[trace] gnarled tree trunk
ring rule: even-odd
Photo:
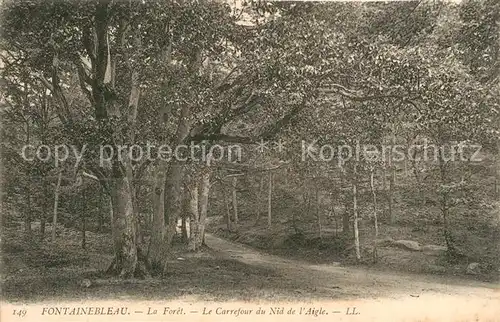
[[[136,234],[135,215],[133,207],[133,199],[132,192],[130,188],[129,179],[125,176],[116,175],[112,179],[109,185],[111,203],[113,212],[112,221],[112,231],[115,254],[115,259],[109,271],[120,276],[120,277],[127,278],[133,277],[136,271],[138,256],[136,241]]]

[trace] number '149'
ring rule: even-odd
[[[26,314],[27,313],[26,309],[14,309],[13,311],[13,315],[19,316],[20,317],[24,317]]]

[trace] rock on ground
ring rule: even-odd
[[[467,274],[472,275],[476,275],[480,273],[480,267],[479,263],[470,263],[467,267],[466,272]]]
[[[393,243],[394,247],[395,246],[413,251],[420,251],[422,250],[421,247],[418,242],[414,241],[406,240],[398,240]]]

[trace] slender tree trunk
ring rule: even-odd
[[[495,159],[496,163],[495,174],[495,181],[494,185],[495,185],[494,189],[495,195],[495,200],[499,201],[500,199],[500,187],[499,189],[500,181],[500,140],[497,144],[497,151]]]
[[[440,170],[441,190],[440,188],[441,194],[441,210],[443,221],[443,232],[445,240],[447,247],[448,253],[452,255],[456,253],[456,249],[454,244],[454,240],[451,233],[448,221],[448,214],[449,210],[448,199],[448,191],[443,187],[448,183],[447,177],[445,160],[444,159],[443,152],[441,148],[439,148],[439,166]],[[441,147],[444,145],[440,145]]]
[[[204,169],[201,180],[200,184],[201,186],[199,200],[199,213],[200,211],[199,218],[199,238],[198,242],[200,246],[204,244],[204,239],[207,216],[209,199],[210,185],[210,174],[211,174],[209,169]]]
[[[322,225],[320,209],[319,190],[317,186],[315,189],[315,195],[316,209],[316,213],[318,228],[318,235],[321,241],[322,237]]]
[[[231,213],[229,204],[230,202],[226,188],[224,182],[221,182],[221,187],[223,194],[224,202],[226,209],[226,217],[225,215],[227,230],[230,231],[231,231],[232,226],[231,225]]]
[[[420,172],[418,168],[418,164],[416,158],[417,152],[418,151],[414,150],[412,156],[412,160],[411,160],[413,171],[414,176],[416,181],[421,204],[423,207],[426,203],[425,194],[423,187],[422,181],[420,176]]]
[[[98,214],[98,231],[103,231],[103,228],[105,224],[105,218],[104,213],[102,208],[100,208]],[[102,202],[100,199],[99,202]]]
[[[334,205],[332,204],[332,214],[334,219],[335,227],[334,237],[336,238],[338,235],[338,219],[336,214]],[[333,203],[333,201],[331,202]]]
[[[257,215],[255,223],[255,226],[257,226],[260,220],[261,214],[263,210],[262,208],[263,204],[264,196],[264,178],[263,174],[260,178],[259,190],[256,202],[257,208]]]
[[[42,203],[42,211],[40,219],[40,236],[42,243],[45,239],[46,221],[48,207],[47,204],[47,200],[43,200]],[[45,198],[48,198],[49,195],[47,182],[46,181],[42,179],[43,189]]]
[[[82,249],[86,250],[86,227],[87,205],[86,200],[85,186],[82,190],[81,201],[81,206],[82,204],[80,217],[81,221],[81,232],[82,236],[81,245]]]
[[[375,231],[374,242],[373,259],[375,263],[378,259],[377,246],[377,242],[379,233],[378,226],[378,221],[377,210],[378,210],[376,194],[374,183],[374,169],[372,166],[370,174],[370,184],[372,195],[373,205],[374,225]]]
[[[384,193],[387,193],[387,179],[386,181],[387,173],[387,166],[385,158],[384,158],[383,162],[382,171],[382,185]]]
[[[25,237],[26,239],[30,240],[32,237],[31,219],[32,215],[31,196],[31,189],[29,181],[28,184],[25,190],[25,196],[27,203],[27,207],[24,215]]]
[[[237,178],[235,175],[232,180],[232,195],[233,215],[233,221],[236,228],[238,225],[238,220],[239,222],[238,215],[238,210],[237,191],[236,192],[237,184]]]
[[[357,165],[356,163],[354,164],[353,177],[352,189],[353,195],[353,219],[354,237],[355,247],[356,257],[358,261],[361,259],[360,246],[359,236],[358,223],[358,215],[357,194]]]
[[[57,220],[58,209],[59,195],[59,191],[61,183],[62,174],[62,170],[61,170],[58,175],[57,183],[55,188],[54,197],[53,217],[52,226],[52,232],[51,241],[55,243],[56,238]]]
[[[351,231],[350,226],[350,209],[348,200],[347,195],[346,196],[343,201],[344,205],[344,212],[342,216],[342,235],[347,236],[349,236]],[[341,178],[341,187],[344,187],[345,179],[344,175],[342,173]]]
[[[84,213],[81,214],[82,228],[81,227],[82,239],[81,246],[85,251],[86,247],[86,217]]]
[[[388,202],[388,220],[390,224],[394,224],[393,204],[394,181],[394,170],[392,160],[389,162],[391,162],[390,167],[391,172],[389,182]],[[391,158],[392,159],[392,152],[391,154]]]
[[[198,199],[199,194],[198,189],[198,182],[195,181],[188,190],[189,190],[189,197],[190,203],[189,201],[190,215],[190,233],[188,245],[188,250],[192,251],[196,251],[198,248],[199,229],[198,220],[199,216]]]
[[[267,223],[269,230],[272,226],[272,196],[273,176],[271,171],[269,171],[269,176],[268,195],[268,210]]]
[[[25,196],[27,203],[27,207],[24,215],[25,233],[25,237],[27,240],[31,240],[32,236],[32,229],[31,225],[32,217],[31,192],[31,178],[29,177],[27,178],[26,179],[27,183],[25,191]],[[26,121],[26,140],[25,142],[26,146],[30,144],[30,126],[29,121]],[[26,89],[27,88],[27,84],[25,84]],[[26,95],[26,99],[28,98]]]
[[[396,171],[394,161],[394,151],[393,151],[396,144],[396,137],[394,123],[392,126],[392,135],[391,150],[389,163],[390,165],[390,173],[389,188],[388,205],[389,203],[388,216],[389,221],[392,225],[395,221],[394,212],[394,192],[396,181]]]

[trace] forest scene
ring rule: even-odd
[[[241,0],[97,0],[75,1],[7,0],[1,1],[0,33],[1,196],[1,296],[10,301],[35,301],[43,299],[129,298],[164,299],[191,297],[207,300],[276,300],[374,297],[428,290],[449,293],[498,288],[500,268],[500,1],[492,0],[372,2],[304,2]]]

